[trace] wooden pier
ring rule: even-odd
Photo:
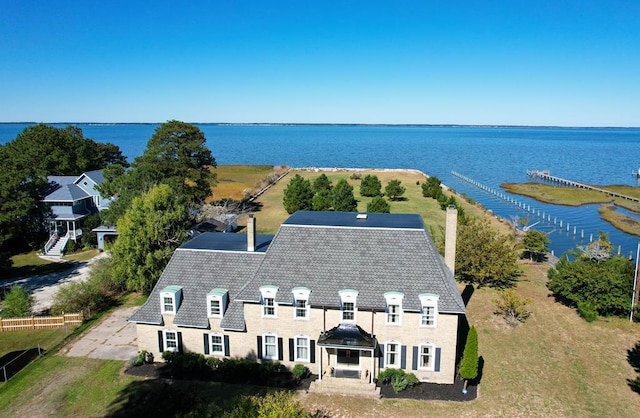
[[[527,170],[527,176],[566,186],[579,188],[591,190],[603,193],[613,197],[617,197],[636,202],[640,202],[640,198],[621,194],[613,191],[592,186],[585,183],[578,182],[551,175],[548,170],[541,171],[537,170]]]

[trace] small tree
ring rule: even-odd
[[[534,255],[536,261],[539,261],[541,255],[548,253],[548,249],[546,245],[550,243],[550,239],[546,233],[532,229],[530,229],[524,234],[523,238],[522,243],[526,252],[528,253],[530,260],[534,261]]]
[[[332,190],[332,206],[335,211],[351,212],[356,211],[357,207],[357,202],[353,194],[353,187],[344,179],[340,179],[336,185]]]
[[[382,186],[380,181],[377,176],[373,175],[366,175],[362,180],[360,186],[360,194],[367,197],[378,196],[380,195]]]
[[[405,187],[401,186],[401,180],[394,179],[389,182],[385,188],[385,192],[388,197],[392,200],[398,200],[405,193],[406,189]]]
[[[313,197],[312,202],[312,210],[317,211],[325,211],[330,209],[332,205],[331,191],[327,189],[323,189],[318,191],[317,191]]]
[[[422,189],[422,193],[424,197],[429,197],[437,199],[440,194],[442,194],[441,181],[438,177],[431,176],[421,185]]]
[[[30,316],[33,303],[33,298],[27,290],[18,285],[13,285],[7,294],[3,303],[1,312],[1,316],[5,318],[20,317]]]
[[[286,211],[291,214],[299,210],[312,210],[312,200],[314,195],[309,180],[305,179],[299,175],[297,173],[291,180],[284,191],[283,204]]]
[[[383,198],[379,196],[375,196],[367,205],[367,212],[378,213],[390,213],[390,206],[388,202]]]
[[[330,191],[333,186],[331,180],[324,173],[319,176],[319,177],[315,179],[312,186],[312,190],[314,193],[318,193],[321,191]]]
[[[463,394],[467,394],[468,381],[475,379],[478,375],[479,358],[478,357],[478,337],[477,332],[474,326],[471,326],[467,338],[459,372],[460,376],[465,380],[463,390],[462,389]]]
[[[498,298],[494,299],[493,302],[496,306],[496,310],[494,314],[502,316],[507,323],[508,324],[513,327],[517,326],[521,323],[524,323],[531,313],[526,306],[532,301],[527,298],[522,298],[512,289],[508,289],[500,292]]]

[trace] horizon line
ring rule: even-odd
[[[184,122],[196,125],[235,126],[370,126],[374,127],[378,126],[383,127],[445,127],[458,128],[462,127],[475,128],[549,128],[570,129],[574,128],[583,129],[640,129],[640,126],[616,126],[612,125],[600,126],[556,125],[500,124],[466,124],[444,123],[355,123],[307,122]],[[20,122],[0,122],[0,125],[16,125],[20,124],[29,125],[45,124],[56,125],[93,125],[97,126],[104,125],[159,125],[166,122],[77,122],[64,121],[54,122],[18,121]]]

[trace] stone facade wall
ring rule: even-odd
[[[332,351],[316,345],[321,331],[331,329],[340,323],[341,311],[336,309],[311,308],[309,314],[309,319],[294,319],[294,306],[277,305],[275,318],[266,318],[262,316],[262,306],[258,304],[245,303],[244,312],[247,328],[246,332],[222,331],[219,326],[220,318],[210,318],[210,330],[173,327],[173,315],[163,315],[164,326],[137,324],[139,350],[151,351],[157,360],[162,360],[158,342],[158,330],[171,329],[181,333],[183,351],[204,353],[204,334],[218,333],[229,336],[229,345],[230,357],[247,357],[256,358],[258,354],[258,336],[270,334],[282,339],[281,363],[290,368],[301,362],[290,361],[289,339],[298,336],[306,336],[315,342],[315,363],[303,363],[314,373],[319,375],[321,361],[323,371],[334,364],[335,358]],[[458,315],[442,314],[437,315],[437,328],[420,327],[420,313],[403,312],[400,325],[387,325],[385,312],[357,311],[356,316],[356,323],[367,332],[375,335],[380,346],[392,341],[406,347],[406,371],[414,373],[421,381],[452,384],[455,376]],[[418,347],[422,344],[430,344],[439,349],[439,371],[414,370],[414,347]],[[372,362],[374,367],[373,376],[377,376],[380,370],[377,351],[373,363],[369,354],[363,352],[360,361],[360,371],[371,373]]]

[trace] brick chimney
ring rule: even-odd
[[[453,205],[449,205],[446,210],[446,218],[445,241],[445,253],[444,260],[447,267],[455,274],[456,237],[457,239],[457,208]]]
[[[251,252],[255,252],[256,238],[256,225],[254,215],[250,214],[247,220],[247,251]]]

